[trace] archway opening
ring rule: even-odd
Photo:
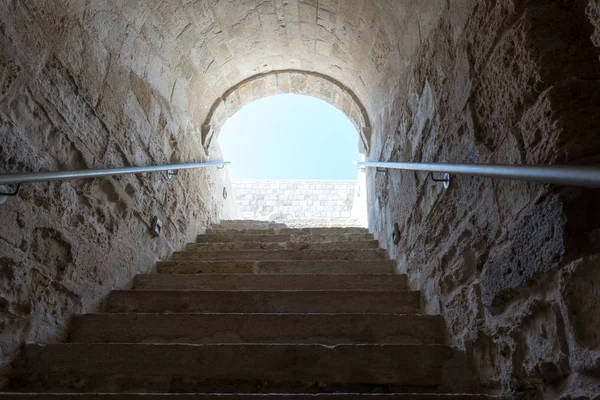
[[[355,126],[345,114],[325,101],[310,96],[291,94],[281,94],[257,100],[243,107],[225,122],[218,137],[219,146],[224,158],[232,162],[229,171],[238,205],[238,217],[244,219],[273,220],[296,226],[349,226],[366,224],[366,199],[365,190],[354,162],[361,159],[359,148],[359,136]]]

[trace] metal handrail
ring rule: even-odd
[[[562,185],[578,186],[594,188],[600,188],[600,166],[551,165],[534,165],[486,164],[457,164],[435,163],[409,163],[387,162],[357,162],[358,167],[374,167],[382,169],[395,169],[443,173],[448,174],[462,175],[537,182]]]
[[[119,175],[166,171],[171,173],[178,170],[200,168],[214,166],[223,167],[231,162],[213,162],[163,165],[158,166],[138,167],[117,168],[109,169],[97,169],[66,171],[42,172],[18,173],[0,174],[0,185],[17,185],[41,182],[45,182],[62,180],[81,179],[104,177]]]

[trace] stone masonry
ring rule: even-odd
[[[534,164],[600,164],[600,0],[104,0],[3,0],[0,15],[0,173],[118,167],[219,160],[218,133],[223,122],[242,105],[261,97],[287,91],[322,98],[344,111],[358,128],[357,142],[367,161]],[[593,190],[519,182],[459,177],[447,192],[422,173],[391,171],[383,175],[369,168],[366,179],[370,228],[413,290],[420,290],[424,310],[443,317],[448,331],[447,342],[466,355],[483,389],[519,399],[596,399],[600,390],[600,193]],[[65,340],[70,315],[96,311],[110,291],[128,288],[135,274],[149,272],[156,259],[167,257],[197,233],[233,214],[235,198],[222,199],[223,187],[232,192],[227,170],[182,171],[171,182],[162,174],[26,185],[0,209],[0,369],[9,372],[24,343],[55,343]],[[164,219],[163,236],[152,238],[149,225],[155,215]],[[401,230],[397,247],[392,241],[395,223]]]
[[[240,216],[245,219],[268,220],[297,219],[301,218],[314,219],[350,219],[352,215],[353,204],[357,188],[357,181],[338,181],[316,180],[309,181],[291,180],[233,180],[233,188],[238,204]]]
[[[484,387],[499,388],[519,399],[597,399],[600,392],[600,260],[600,191],[522,182],[456,176],[449,191],[431,182],[426,173],[390,171],[386,174],[368,171],[369,225],[397,261],[399,272],[408,274],[413,287],[422,289],[428,312],[443,314],[453,343],[469,352]],[[369,160],[382,161],[512,164],[600,164],[600,71],[598,41],[599,1],[537,1],[484,0],[455,2],[455,12],[446,12],[431,26],[403,75],[398,77],[389,101],[392,106],[379,127],[381,134],[372,136]],[[397,222],[400,232],[398,245],[393,245],[392,236]]]

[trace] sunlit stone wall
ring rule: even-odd
[[[233,180],[233,187],[238,204],[240,217],[244,219],[271,220],[296,219],[304,218],[313,219],[351,219],[355,194],[357,187],[356,181],[301,180]]]

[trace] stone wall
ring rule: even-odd
[[[444,315],[452,343],[464,349],[477,368],[480,382],[486,388],[514,394],[518,398],[592,398],[600,392],[600,267],[598,253],[600,249],[600,192],[592,190],[457,176],[448,191],[428,179],[425,173],[390,171],[385,175],[368,171],[370,226],[398,263],[398,270],[409,275],[412,287],[422,290],[426,311]],[[381,135],[373,135],[368,160],[466,163],[551,164],[598,164],[600,160],[600,71],[598,45],[598,1],[538,1],[482,0],[453,2],[423,38],[405,74],[396,77],[388,107],[373,127]],[[391,240],[394,222],[400,225],[401,242],[395,247]]]
[[[2,2],[0,17],[0,173],[140,166],[178,162],[199,162],[209,160],[201,144],[200,125],[187,116],[187,110],[174,101],[168,77],[183,79],[182,74],[152,55],[161,50],[144,42],[141,25],[130,25],[128,19],[109,12],[102,1],[7,1]],[[22,342],[50,342],[62,339],[69,315],[94,311],[109,290],[127,287],[135,274],[149,271],[156,260],[179,248],[201,228],[226,215],[227,207],[221,196],[223,186],[228,183],[227,172],[212,169],[183,171],[171,182],[162,173],[99,179],[25,185],[18,195],[0,207],[0,368],[15,357]],[[163,235],[156,239],[149,233],[153,216],[160,216],[164,223]]]
[[[233,188],[238,205],[240,217],[244,219],[267,220],[298,219],[351,219],[352,211],[357,188],[357,181],[338,181],[316,180],[307,181],[297,180],[233,180]]]

